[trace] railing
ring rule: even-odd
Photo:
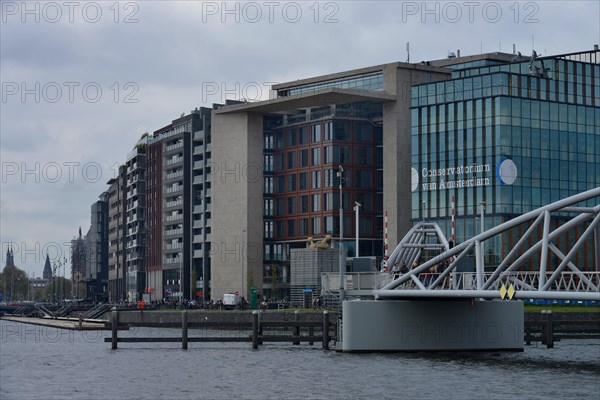
[[[444,277],[441,272],[430,273],[420,273],[412,279],[401,284],[396,290],[477,290],[477,274],[473,272],[453,272]],[[564,292],[577,292],[600,293],[600,272],[583,272],[581,274],[564,272],[553,284],[549,291]],[[493,291],[499,291],[504,287],[506,291],[512,285],[513,291],[538,291],[540,280],[540,273],[535,271],[520,271],[502,274],[488,290]],[[368,272],[364,273],[346,273],[345,290],[377,290],[401,276],[401,274],[393,274],[382,272]],[[339,273],[321,273],[322,287],[324,291],[337,292],[339,288]],[[492,278],[493,273],[487,273],[483,276],[486,281]],[[552,272],[547,272],[547,279],[551,276]]]

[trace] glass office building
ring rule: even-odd
[[[525,62],[515,56],[515,63],[491,59],[479,61],[476,65],[457,64],[449,67],[453,70],[451,80],[414,86],[412,90],[412,220],[436,220],[449,238],[452,234],[450,221],[453,205],[456,219],[455,241],[459,243],[481,231],[479,216],[483,206],[485,229],[547,204],[600,185],[600,50],[553,56],[539,57],[535,53]],[[487,267],[497,264],[523,232],[518,229],[498,238],[485,250]],[[593,261],[593,244],[588,243],[578,256],[578,262],[585,266],[588,259]],[[558,248],[567,248],[574,244],[577,234],[559,238]],[[561,224],[564,220],[557,218],[552,224]],[[531,260],[533,269],[537,260]]]

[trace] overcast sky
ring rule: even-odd
[[[269,84],[384,63],[407,60],[406,42],[410,42],[410,62],[439,59],[460,48],[461,55],[500,51],[511,53],[513,42],[523,55],[531,55],[532,45],[539,54],[547,55],[592,49],[600,40],[600,10],[598,1],[477,2],[309,1],[287,2],[232,2],[168,1],[26,2],[1,0],[2,18],[0,29],[0,67],[2,94],[0,106],[0,152],[2,169],[0,199],[0,240],[2,247],[2,267],[6,261],[6,247],[12,242],[17,266],[40,276],[47,251],[53,261],[69,255],[67,244],[82,226],[84,235],[90,226],[90,208],[142,133],[155,130],[197,107],[223,102],[227,98],[267,99]]]

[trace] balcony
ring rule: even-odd
[[[203,235],[194,235],[193,238],[193,243],[202,243],[203,241]]]
[[[183,174],[183,170],[180,170],[178,171],[166,174],[166,180],[168,180],[176,178],[182,177],[184,173]]]
[[[193,155],[197,155],[205,153],[204,152],[204,146],[200,145],[199,146],[195,146],[193,151]]]
[[[183,162],[183,157],[176,157],[171,159],[170,159],[165,162],[165,165],[170,166],[168,165],[172,165]]]
[[[183,228],[177,228],[179,229],[175,229],[165,230],[164,232],[164,236],[170,236],[181,235],[183,230],[181,229]]]
[[[183,190],[183,185],[176,185],[172,187],[166,189],[166,194],[169,194],[179,192]]]
[[[181,263],[182,261],[182,257],[165,257],[164,259],[164,263],[166,264],[170,264]]]
[[[195,161],[193,164],[193,169],[199,169],[204,168],[204,161]]]
[[[193,207],[193,213],[195,213],[195,214],[203,212],[203,206],[201,205],[197,205]]]
[[[172,244],[167,244],[165,247],[166,250],[171,250],[182,249],[183,247],[183,243],[176,243]]]
[[[194,137],[193,135],[194,140],[196,140],[203,141],[205,136],[204,131],[197,131],[195,132],[194,133]]]
[[[204,183],[204,179],[203,175],[196,175],[198,176],[194,176],[193,183],[194,184],[200,184]]]
[[[166,216],[164,219],[165,222],[171,222],[181,220],[183,219],[183,214],[178,214],[174,215]]]
[[[203,251],[204,250],[194,250],[193,255],[194,258],[202,258],[204,256]]]
[[[183,199],[177,199],[179,200],[174,200],[166,202],[165,204],[165,208],[175,207],[183,205]]]
[[[183,147],[183,141],[180,141],[176,143],[168,146],[167,145],[165,151],[167,152],[178,149]]]
[[[204,219],[199,219],[201,220],[194,220],[193,224],[193,228],[195,229],[199,228],[203,228],[204,226]]]

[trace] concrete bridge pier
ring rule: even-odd
[[[343,302],[343,329],[341,350],[348,352],[427,351],[472,351],[491,350],[524,351],[524,310],[522,301],[513,301],[462,299],[446,299],[444,300],[393,300],[347,301]]]

